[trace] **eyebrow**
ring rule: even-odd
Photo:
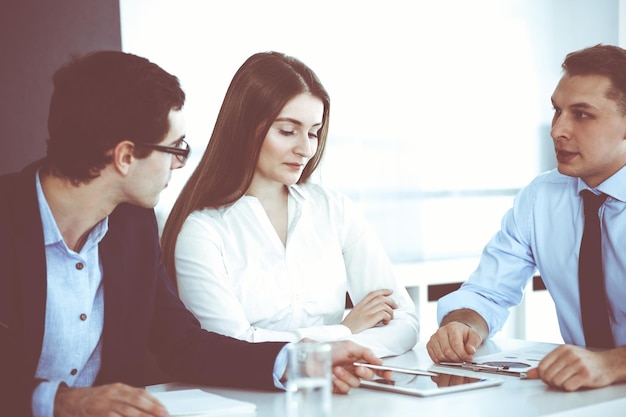
[[[577,102],[579,103],[574,103],[568,106],[569,108],[578,109],[585,109],[587,110],[592,109],[597,109],[596,107],[588,103],[584,102]],[[558,107],[555,102],[553,98],[551,98],[552,105],[555,107]]]
[[[300,121],[289,117],[280,117],[276,119],[275,118],[275,122],[290,122],[299,126],[301,126],[304,124]],[[322,124],[322,122],[320,122],[311,126],[311,127],[315,127],[323,125]]]
[[[180,142],[180,141],[185,139],[186,138],[186,134],[181,135],[178,139],[177,139],[170,143],[172,144],[172,145]]]

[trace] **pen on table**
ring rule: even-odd
[[[523,379],[540,379],[539,375],[538,368],[534,368],[525,372],[523,376]]]
[[[381,370],[388,371],[405,373],[409,374],[429,376],[438,376],[438,374],[429,371],[416,369],[403,368],[399,368],[383,365],[377,365],[365,363],[355,362],[352,364],[355,366],[360,366],[365,367],[376,370]]]

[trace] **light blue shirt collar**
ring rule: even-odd
[[[41,185],[40,173],[38,170],[36,177],[36,189],[43,229],[44,237],[44,244],[47,246],[57,244],[62,242],[65,245],[64,241],[57,224],[51,211]],[[91,231],[87,240],[82,250],[87,250],[96,245],[104,238],[108,230],[108,217],[106,217],[95,225]]]
[[[578,194],[583,190],[588,189],[596,193],[603,193],[608,195],[613,198],[622,202],[626,202],[626,166],[624,166],[613,175],[594,188],[589,187],[581,178],[578,178]]]

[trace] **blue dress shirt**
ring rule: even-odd
[[[487,322],[491,336],[501,329],[509,314],[509,308],[521,302],[525,286],[534,273],[538,270],[555,304],[561,335],[566,343],[584,346],[585,342],[582,325],[578,281],[578,256],[584,225],[584,215],[582,199],[578,193],[584,189],[590,189],[581,179],[565,176],[554,170],[537,177],[517,195],[513,207],[504,215],[500,231],[492,238],[483,251],[478,268],[458,290],[440,299],[438,305],[438,318],[439,322],[452,310],[467,308],[478,312]],[[626,166],[591,191],[606,193],[609,197],[599,211],[602,234],[602,251],[611,326],[616,346],[626,345],[626,256]]]
[[[45,380],[34,390],[32,403],[34,417],[53,417],[55,395],[60,384],[64,383],[71,387],[83,387],[92,386],[100,370],[104,313],[103,271],[99,256],[98,245],[108,231],[108,218],[102,219],[90,232],[86,241],[79,254],[68,248],[64,241],[42,190],[39,175],[36,175],[36,185],[39,208],[43,226],[47,275],[47,292],[45,328],[42,350],[35,377]],[[273,377],[276,388],[284,388],[280,380],[287,366],[286,345],[279,353],[275,362]]]
[[[71,387],[81,387],[93,385],[100,368],[101,360],[101,339],[104,315],[104,298],[102,282],[102,268],[99,260],[98,245],[108,229],[108,218],[103,219],[90,232],[86,242],[78,254],[67,247],[54,219],[42,190],[38,174],[36,182],[39,206],[43,227],[46,259],[47,279],[47,294],[45,328],[42,350],[35,377],[46,380],[37,387],[33,395],[33,412],[36,417],[52,417],[54,400],[59,384],[63,382]]]

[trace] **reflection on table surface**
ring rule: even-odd
[[[556,417],[601,416],[608,415],[613,416],[626,415],[626,384],[620,384],[600,389],[586,390],[570,393],[550,388],[538,380],[523,380],[513,376],[489,375],[503,380],[502,385],[426,398],[362,388],[353,389],[348,395],[333,395],[332,401],[333,415],[338,417],[401,416],[429,415],[463,417],[500,417],[504,415],[515,417],[551,416]],[[257,407],[256,417],[278,417],[285,416],[285,394],[281,392],[270,392],[207,387],[199,387],[205,390],[223,396],[255,403]],[[423,369],[429,369],[433,364],[427,354],[423,343],[419,343],[415,349],[403,355],[384,359],[385,364],[393,366]],[[501,338],[495,338],[486,342],[479,350],[476,357],[525,348],[544,347],[549,346],[521,340]],[[174,383],[148,387],[148,391],[157,391],[194,388],[198,386]],[[449,371],[462,377],[485,377],[485,374],[466,370]]]

